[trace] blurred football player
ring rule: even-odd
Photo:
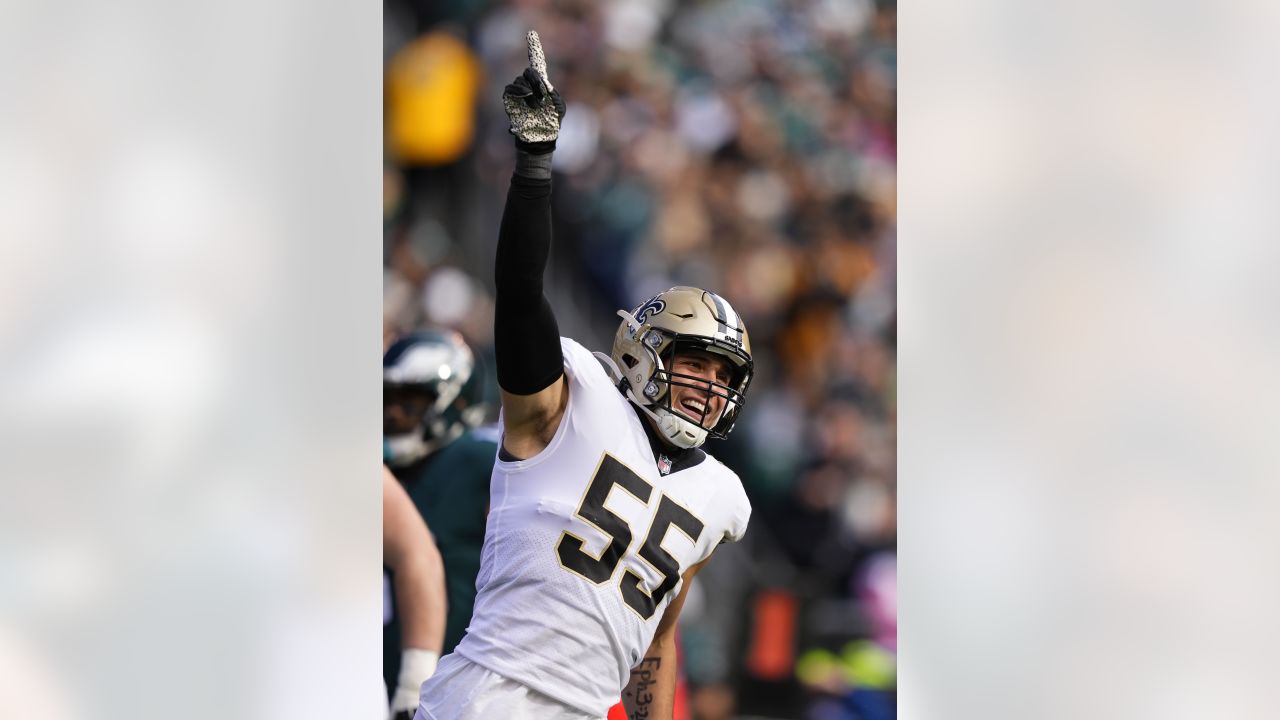
[[[742,320],[725,299],[709,291],[683,286],[664,291],[622,316],[610,354],[593,353],[562,336],[541,285],[551,241],[551,157],[566,107],[549,81],[538,35],[528,33],[530,67],[504,90],[503,99],[518,152],[500,231],[496,260],[495,350],[502,401],[500,450],[491,481],[491,501],[474,613],[466,636],[423,687],[417,718],[426,720],[602,718],[621,697],[631,718],[671,718],[676,669],[675,624],[692,578],[720,543],[743,537],[751,508],[737,475],[699,448],[707,437],[727,436],[742,409],[752,374],[750,346]]]
[[[383,490],[383,523],[384,563],[393,575],[393,593],[398,618],[397,647],[403,646],[402,680],[390,702],[393,720],[406,710],[405,705],[410,699],[414,708],[417,703],[417,691],[421,684],[434,670],[440,655],[444,634],[446,611],[445,581],[442,560],[426,524],[397,480],[384,467]]]
[[[408,493],[414,507],[430,527],[443,560],[448,610],[441,647],[443,654],[451,651],[465,633],[474,604],[489,495],[489,481],[497,449],[497,429],[479,426],[487,412],[483,400],[483,367],[457,332],[426,329],[396,340],[384,354],[384,457]],[[419,686],[429,675],[426,664],[407,662],[412,653],[401,649],[400,613],[393,610],[384,626],[384,675],[389,688],[397,688],[391,702],[395,711],[411,715],[417,707]]]

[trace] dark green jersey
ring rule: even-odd
[[[485,426],[468,432],[444,448],[413,465],[393,471],[402,483],[429,527],[443,559],[446,576],[448,611],[442,655],[450,653],[461,639],[471,618],[474,603],[489,500],[489,483],[497,451],[498,433],[495,426]],[[384,674],[389,688],[394,689],[397,681],[401,651],[399,622],[393,611],[390,622],[384,625]]]

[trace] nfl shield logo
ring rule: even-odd
[[[670,473],[672,464],[670,459],[664,454],[660,454],[657,462],[660,473],[664,476]]]

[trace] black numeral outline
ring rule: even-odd
[[[609,537],[609,541],[597,556],[584,550],[585,539],[567,530],[562,532],[556,546],[557,557],[562,567],[598,586],[613,577],[632,543],[633,534],[628,523],[604,506],[610,492],[615,485],[648,506],[654,487],[632,469],[608,453],[604,453],[574,514]],[[638,552],[638,557],[664,577],[652,593],[644,589],[641,576],[629,569],[625,570],[617,588],[625,604],[644,620],[650,619],[667,594],[679,583],[682,573],[678,561],[661,546],[668,529],[674,527],[696,544],[705,527],[704,522],[683,506],[660,492],[658,508]]]
[[[639,556],[664,577],[652,594],[644,589],[641,577],[630,569],[625,570],[619,586],[624,602],[645,620],[651,618],[657,607],[680,580],[681,574],[678,561],[662,548],[661,543],[670,527],[676,527],[695,545],[704,528],[704,523],[688,510],[666,495],[660,493],[659,506],[646,538],[639,551]]]
[[[609,537],[608,543],[596,557],[584,550],[585,539],[566,530],[562,533],[556,548],[558,560],[563,567],[598,585],[611,578],[633,539],[630,527],[625,521],[606,508],[604,504],[613,486],[617,485],[641,502],[647,505],[652,493],[652,486],[630,468],[606,452],[598,464],[591,482],[577,508],[576,515]]]

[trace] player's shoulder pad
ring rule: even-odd
[[[612,386],[608,373],[592,353],[578,342],[570,338],[561,337],[562,354],[566,371],[575,381],[585,386],[591,387],[607,385]]]
[[[741,487],[741,482],[736,472],[720,461],[715,456],[710,453],[705,453],[706,459],[702,464],[705,468],[704,472],[711,474],[718,478],[724,477],[732,481],[733,486]]]
[[[718,484],[718,497],[722,498],[722,507],[727,508],[730,525],[726,533],[725,541],[731,542],[740,540],[745,531],[752,512],[752,507],[743,485],[737,473],[708,453],[707,460],[702,463],[708,477]]]

